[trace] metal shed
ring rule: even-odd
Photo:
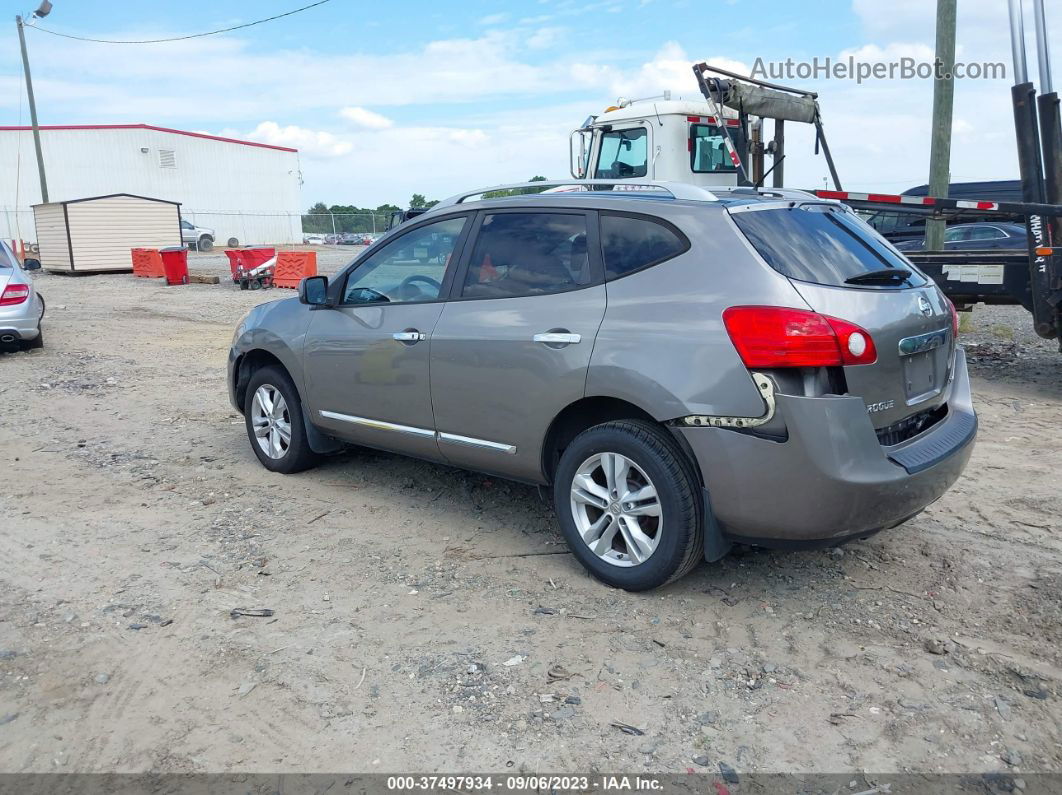
[[[180,222],[180,203],[123,193],[34,205],[33,210],[42,267],[53,272],[98,272],[131,270],[131,248],[158,248],[182,245]]]

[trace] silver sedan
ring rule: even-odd
[[[35,289],[32,279],[6,242],[0,240],[0,351],[28,350],[43,347],[41,324],[45,309],[44,299]],[[27,260],[27,265],[41,267],[37,260]]]

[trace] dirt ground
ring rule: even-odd
[[[224,362],[235,322],[254,303],[289,296],[289,291],[240,292],[230,284],[173,287],[123,274],[77,278],[43,274],[36,282],[49,301],[44,351],[0,356],[0,772],[147,771],[718,771],[721,764],[739,772],[1028,772],[1062,770],[1062,491],[1062,357],[1029,332],[1029,316],[1017,308],[980,308],[963,322],[982,429],[966,475],[946,497],[900,528],[838,550],[793,553],[741,550],[654,594],[632,595],[597,584],[566,552],[549,510],[533,488],[377,452],[357,449],[298,476],[271,475],[258,464],[226,396]],[[223,257],[196,254],[193,271],[224,273]],[[270,608],[272,617],[230,617],[235,608]],[[321,253],[325,273],[351,254]]]

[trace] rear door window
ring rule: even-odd
[[[587,216],[583,214],[537,212],[531,213],[490,213],[485,215],[474,244],[460,295],[464,298],[502,298],[557,293],[589,285],[592,279],[587,243]]]
[[[865,274],[894,268],[910,271],[911,275],[905,282],[858,285],[866,287],[922,286],[927,280],[900,254],[870,227],[843,209],[824,204],[806,204],[794,206],[731,210],[734,222],[765,261],[775,270],[792,279],[829,286],[846,286],[846,280]]]
[[[1006,236],[997,228],[993,227],[975,227],[970,230],[968,240],[984,240],[999,239]]]
[[[688,239],[671,224],[641,216],[612,213],[603,213],[600,218],[601,238],[606,280],[613,280],[672,258],[688,250],[690,246]]]

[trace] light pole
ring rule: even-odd
[[[48,203],[49,199],[38,123],[33,88],[24,32],[24,24],[21,16],[15,16],[18,31],[24,68],[34,142],[40,181],[42,203]],[[43,0],[40,6],[32,15],[36,18],[43,18],[49,14],[53,4],[48,0]]]

